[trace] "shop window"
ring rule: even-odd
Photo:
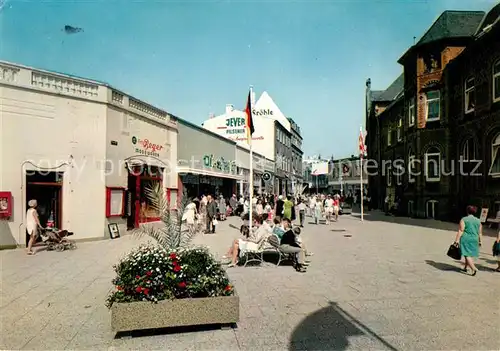
[[[474,111],[475,105],[475,88],[474,77],[470,77],[472,78],[468,78],[465,82],[464,91],[465,91],[464,95],[465,101],[465,112],[466,114]]]
[[[414,99],[412,99],[409,105],[408,111],[408,115],[409,127],[414,126],[416,117],[415,103]]]
[[[489,171],[489,173],[492,177],[496,178],[500,177],[500,151],[499,153],[500,145],[500,134],[498,134],[495,138],[492,143],[491,159],[491,163]]]
[[[431,219],[435,219],[437,218],[438,202],[439,201],[433,200],[428,200],[426,204],[426,214],[427,218]]]
[[[413,200],[409,200],[408,203],[408,207],[407,212],[410,217],[414,215],[414,202]]]
[[[387,165],[386,170],[386,183],[389,188],[392,184],[392,177],[390,165]]]
[[[160,219],[160,214],[158,209],[158,205],[155,201],[150,195],[151,194],[151,190],[158,186],[162,185],[162,179],[152,179],[144,178],[140,180],[140,196],[139,194],[140,202],[140,209],[139,222],[142,223]]]
[[[441,173],[440,167],[441,163],[441,157],[440,153],[438,149],[434,147],[429,148],[425,154],[425,174],[427,182],[439,182]]]
[[[494,63],[493,68],[493,102],[497,102],[500,101],[500,59],[499,59]]]
[[[426,121],[436,121],[440,119],[440,92],[437,90],[433,91],[431,91],[427,92],[426,97]]]

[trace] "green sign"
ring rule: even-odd
[[[226,119],[226,127],[242,127],[246,126],[245,119],[246,118],[231,117],[233,118],[230,118]]]
[[[235,171],[236,167],[235,161],[228,161],[223,158],[224,157],[217,158],[213,155],[205,155],[203,158],[203,163],[204,167],[209,168],[211,168],[215,170],[228,173],[232,173]]]

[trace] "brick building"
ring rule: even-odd
[[[500,129],[497,125],[500,88],[500,72],[495,74],[496,63],[499,58],[498,41],[499,34],[498,23],[499,4],[488,13],[472,11],[444,11],[417,43],[408,49],[398,61],[403,67],[403,89],[398,93],[394,93],[394,84],[401,80],[400,76],[386,91],[371,91],[371,82],[367,80],[367,141],[369,158],[377,161],[378,175],[369,178],[372,199],[381,207],[387,194],[394,201],[399,199],[400,208],[410,216],[441,219],[456,219],[462,214],[465,204],[472,203],[493,207],[500,191],[500,184],[496,185],[493,177],[487,174],[492,167],[490,163],[498,164],[500,177],[500,158],[496,161],[496,136]],[[460,157],[465,150],[467,160],[482,158],[482,176],[476,177],[457,175]],[[466,163],[465,170],[473,166],[471,161]]]

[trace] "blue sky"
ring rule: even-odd
[[[488,11],[498,0],[416,0],[246,1],[174,1],[50,0],[0,0],[5,3],[0,12],[0,59],[104,81],[128,93],[192,122],[199,124],[207,118],[210,112],[221,115],[227,102],[243,109],[250,83],[259,94],[266,89],[285,115],[292,117],[301,126],[306,154],[341,157],[356,153],[359,127],[364,120],[364,92],[366,78],[371,77],[373,89],[384,89],[403,71],[396,61],[413,42],[413,36],[419,38],[444,9]],[[66,25],[84,28],[84,32],[68,35],[61,30]]]

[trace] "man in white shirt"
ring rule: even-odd
[[[334,202],[330,195],[328,195],[326,200],[325,201],[325,208],[326,220],[326,224],[328,225],[330,224],[331,216],[332,215],[334,211],[333,206],[333,202]]]

